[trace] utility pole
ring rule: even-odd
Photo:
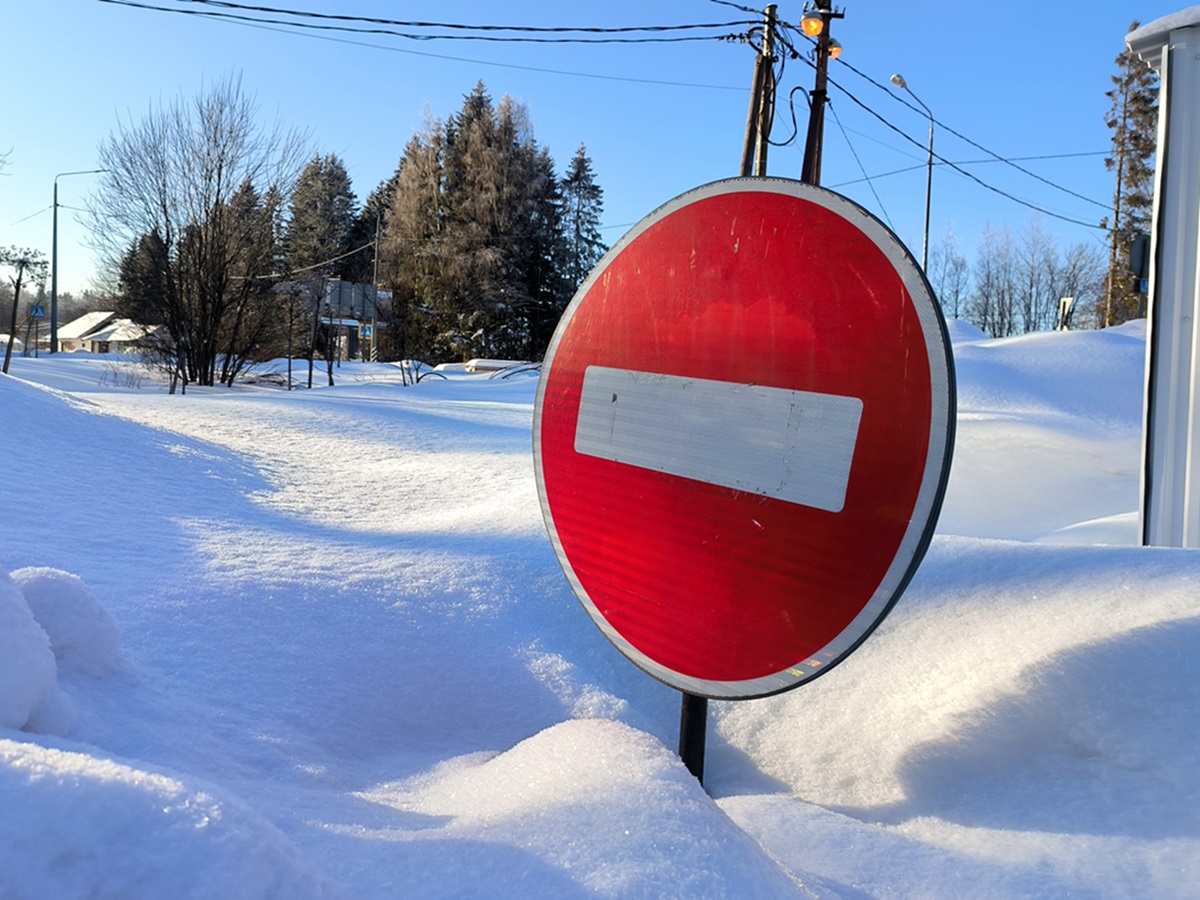
[[[53,187],[51,269],[50,335],[50,344],[49,351],[52,355],[58,351],[58,318],[57,295],[58,248],[58,179],[65,176],[83,175],[105,173],[106,169],[75,171],[59,173],[54,176]]]
[[[765,8],[762,44],[756,57],[740,174],[744,177],[753,175],[761,177],[766,175],[770,131],[773,118],[775,90],[774,77],[774,50],[777,6],[773,3]]]
[[[804,29],[807,34],[816,37],[816,72],[814,88],[811,94],[810,114],[800,181],[817,187],[820,182],[824,113],[828,97],[827,86],[827,69],[832,50],[838,46],[830,36],[830,27],[833,19],[844,17],[844,13],[832,9],[830,0],[815,0],[815,8],[805,15]]]

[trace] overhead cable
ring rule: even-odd
[[[994,152],[949,126],[934,117],[933,120],[939,128],[951,134],[993,158],[1054,189],[1106,210],[1110,209],[1109,205],[1069,189],[1037,174],[1028,169],[1017,164],[1012,158],[1008,158]],[[927,117],[928,113],[910,102],[902,96],[852,65],[839,58],[837,62],[885,93],[890,97],[923,117]]]
[[[325,13],[237,3],[230,0],[174,0],[174,2],[208,6],[252,12],[287,15],[297,17],[413,28],[437,28],[451,30],[490,31],[504,31],[526,33],[585,33],[608,34],[646,32],[661,32],[735,27],[754,23],[741,21],[722,23],[695,23],[649,26],[621,26],[611,27],[589,26],[524,26],[502,25],[471,25],[459,23],[408,21],[330,13]]]
[[[504,43],[587,44],[654,44],[722,40],[740,37],[740,35],[716,34],[673,36],[643,36],[637,37],[615,36],[533,36],[525,33],[508,35],[469,33],[465,34],[433,34],[401,31],[385,27],[355,27],[348,25],[322,25],[305,21],[292,21],[231,13],[169,7],[127,0],[99,0],[102,2],[146,10],[237,22],[274,25],[289,29],[300,29],[366,35],[383,35],[417,41],[447,40]],[[704,27],[733,27],[752,23],[731,23],[727,25],[699,26]],[[202,0],[187,0],[187,2],[202,2]]]
[[[1100,225],[1060,214],[1025,200],[986,182],[937,153],[931,155],[948,167],[990,191],[1050,217],[1094,229],[1101,229]],[[1107,209],[1106,205],[1065,188],[1035,174],[959,133],[934,119],[943,129],[1002,162],[1058,190]],[[832,77],[828,75],[828,83],[838,89],[849,99],[898,135],[927,153],[926,147],[862,101]],[[884,92],[890,97],[923,116],[927,114],[869,76],[839,58],[837,61]],[[801,35],[797,30],[785,26],[781,31],[781,41],[795,56],[801,56],[785,35],[790,34]],[[816,67],[813,61],[804,56],[809,67]],[[808,36],[803,36],[806,41],[813,42]]]
[[[546,74],[643,85],[690,88],[709,90],[744,92],[744,87],[739,86],[707,84],[594,73],[495,61],[463,56],[419,50],[334,36],[326,34],[298,31],[255,22],[239,22],[232,24],[280,34],[420,57]],[[99,0],[99,2],[130,6],[135,4],[118,0]],[[175,10],[161,10],[171,12]]]
[[[862,162],[851,142],[848,134],[842,124],[834,106],[831,102],[829,108],[837,125],[841,131],[842,135],[867,183],[889,227],[894,231],[896,230],[888,215],[881,199],[876,190],[871,176],[867,174]]]
[[[1103,230],[1099,224],[1078,219],[1055,212],[1025,200],[986,182],[967,170],[936,153],[932,155],[943,164],[978,184],[986,189],[1026,207],[1053,218],[1089,228]],[[829,77],[829,83],[835,86],[849,99],[887,127],[911,143],[925,150],[924,146],[867,105],[834,79]]]

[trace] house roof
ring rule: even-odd
[[[145,337],[148,332],[146,328],[128,319],[116,319],[85,335],[88,341],[99,341],[115,343],[127,343],[140,340]]]
[[[87,336],[92,332],[108,323],[116,317],[116,312],[93,312],[87,313],[58,328],[58,340],[76,340]]]

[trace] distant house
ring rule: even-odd
[[[151,330],[128,319],[118,318],[115,312],[100,312],[86,313],[58,329],[59,350],[64,352],[85,351],[99,354],[135,352],[139,344]]]
[[[147,328],[128,319],[113,319],[104,325],[84,335],[80,340],[84,349],[94,353],[125,353],[134,352],[149,332]]]
[[[90,351],[87,339],[89,335],[104,328],[117,319],[117,313],[104,311],[87,313],[59,327],[57,333],[59,351],[68,352],[83,350]]]

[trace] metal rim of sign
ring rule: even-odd
[[[784,692],[820,676],[845,659],[874,631],[902,594],[915,573],[931,542],[949,478],[955,427],[956,390],[951,348],[946,323],[925,276],[910,252],[887,226],[855,202],[831,191],[789,179],[758,177],[725,179],[690,190],[657,208],[634,226],[609,250],[581,285],[565,311],[546,352],[534,407],[533,452],[539,499],[547,530],[562,568],[576,596],[593,621],[624,656],[653,677],[678,690],[713,699],[749,699]],[[929,363],[931,398],[929,439],[919,493],[907,528],[890,565],[868,602],[823,650],[771,675],[735,681],[714,681],[677,672],[649,657],[619,633],[594,604],[563,549],[546,488],[541,437],[546,386],[558,348],[584,298],[616,258],[648,229],[680,210],[703,199],[736,192],[769,192],[788,195],[819,205],[856,227],[880,250],[898,273],[918,318]]]

